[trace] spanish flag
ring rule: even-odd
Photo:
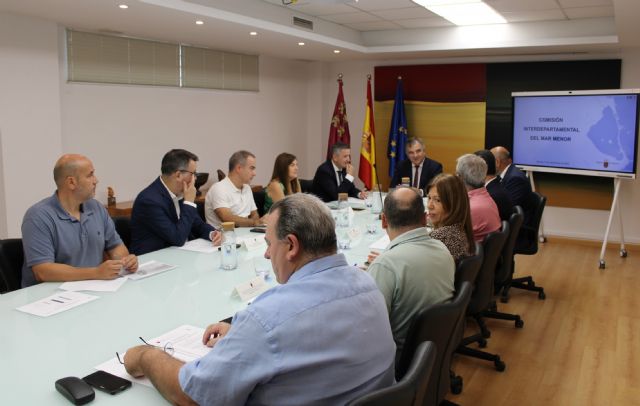
[[[374,119],[372,103],[371,80],[371,75],[368,75],[367,88],[367,101],[362,135],[360,157],[358,177],[362,180],[368,190],[370,190],[377,184],[376,173],[374,167],[376,162],[375,159],[375,140]]]

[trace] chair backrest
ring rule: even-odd
[[[485,310],[493,297],[494,285],[494,277],[497,264],[502,252],[503,247],[509,234],[509,223],[506,221],[502,221],[502,229],[491,233],[486,236],[483,242],[484,256],[483,262],[475,281],[474,290],[466,314],[473,315]]]
[[[521,206],[516,205],[513,212],[508,220],[510,229],[508,237],[505,243],[499,260],[496,268],[494,284],[497,286],[501,286],[511,279],[513,271],[513,258],[515,246],[524,218],[524,212]]]
[[[218,179],[218,181],[219,181],[223,180],[226,176],[226,174],[221,169],[217,169],[216,171]]]
[[[24,259],[24,255],[22,239],[17,239],[8,239],[0,240],[0,286],[0,293],[4,293],[16,290],[21,288],[22,270]]]
[[[514,253],[528,255],[534,255],[538,250],[538,235],[539,229],[547,198],[536,192],[532,192],[529,198],[530,200],[529,205],[532,209],[530,217],[527,220],[522,226],[521,231],[516,242]]]
[[[389,405],[400,406],[421,406],[424,398],[427,387],[436,359],[437,352],[435,344],[430,341],[424,341],[417,346],[412,360],[406,373],[398,383],[389,387],[377,390],[352,401],[348,403],[348,406],[385,406]]]
[[[126,247],[129,248],[131,241],[131,227],[130,225],[131,221],[130,217],[122,216],[113,217],[114,222],[116,231],[119,235]]]
[[[254,201],[256,205],[259,216],[261,217],[265,214],[264,211],[264,207],[266,195],[266,193],[265,189],[261,187],[259,190],[252,190]]]
[[[313,180],[303,179],[299,179],[302,194],[303,193],[313,193]]]
[[[431,306],[420,311],[414,318],[408,331],[407,337],[401,354],[396,365],[396,379],[402,379],[409,369],[410,363],[419,344],[425,341],[433,341],[437,350],[436,360],[422,404],[427,405],[438,405],[444,398],[450,387],[450,362],[452,354],[458,344],[454,339],[456,328],[463,317],[471,296],[471,284],[464,281],[451,302]]]
[[[469,282],[473,285],[483,261],[483,248],[482,244],[475,242],[475,254],[470,256],[464,257],[457,264],[455,272],[455,285],[456,291],[460,289],[461,284],[465,281]]]

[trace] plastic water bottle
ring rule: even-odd
[[[349,216],[348,193],[339,193],[338,198],[338,219],[337,226],[340,228],[345,228],[349,227]]]
[[[223,222],[222,227],[223,231],[222,235],[221,254],[221,268],[227,270],[232,270],[237,268],[238,262],[236,245],[235,224],[234,222]]]

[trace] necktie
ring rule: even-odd
[[[339,170],[337,171],[338,175],[338,181],[339,179],[338,185],[340,185],[342,183],[343,179],[343,174],[341,170]]]
[[[497,175],[496,178],[499,183],[503,180],[502,179],[500,175]]]
[[[413,184],[411,185],[415,188],[418,188],[418,184],[419,170],[420,167],[419,166],[415,166],[415,170],[413,180]]]

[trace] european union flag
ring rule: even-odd
[[[393,111],[388,141],[387,153],[389,160],[389,174],[392,179],[393,177],[397,163],[406,159],[405,145],[407,140],[407,125],[404,104],[402,80],[400,76],[398,79]]]

